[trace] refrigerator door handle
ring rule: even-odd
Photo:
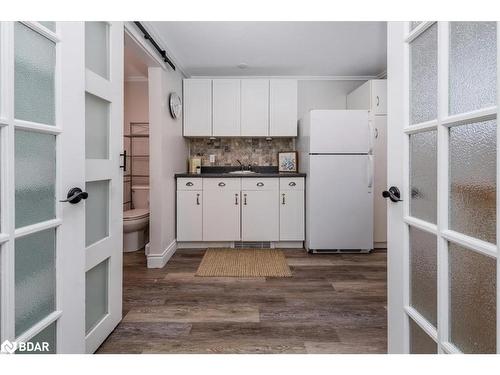
[[[368,188],[371,189],[372,189],[373,185],[374,173],[373,169],[374,169],[373,157],[372,155],[368,155],[368,169],[367,167],[368,175]]]

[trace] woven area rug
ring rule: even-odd
[[[223,248],[219,249],[207,249],[195,276],[210,277],[291,277],[292,275],[282,250],[278,249],[240,249]]]

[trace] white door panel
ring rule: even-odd
[[[242,193],[241,234],[241,241],[279,241],[279,191],[277,190],[269,190],[255,191],[243,190]]]
[[[243,79],[241,82],[241,136],[269,136],[269,80],[253,79]]]
[[[213,105],[213,136],[240,136],[240,108],[241,104],[240,99],[240,80],[236,79],[215,79],[212,83],[212,90],[213,95],[212,99]]]
[[[309,231],[310,235],[309,242],[309,249],[373,249],[373,206],[371,162],[369,156],[359,155],[313,155],[310,159],[309,207],[310,213]]]
[[[218,188],[208,188],[205,186],[203,193],[203,241],[235,241],[240,239],[240,189],[230,189],[224,185]]]
[[[288,189],[280,191],[280,241],[304,241],[304,214],[305,216],[304,207],[304,190],[295,190]]]
[[[202,191],[182,190],[177,190],[177,240],[180,241],[203,241],[203,226],[202,222],[203,214],[203,202]]]

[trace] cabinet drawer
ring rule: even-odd
[[[304,190],[304,178],[302,177],[288,178],[282,178],[284,177],[280,178],[280,190]]]
[[[242,178],[242,190],[279,190],[279,178]]]
[[[204,190],[241,190],[241,178],[205,178],[203,185]]]
[[[178,178],[177,181],[177,190],[202,190],[202,178]]]

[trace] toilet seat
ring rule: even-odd
[[[132,209],[123,212],[123,220],[126,221],[130,221],[145,218],[149,216],[149,210],[147,209]]]

